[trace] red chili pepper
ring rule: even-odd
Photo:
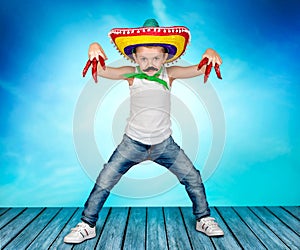
[[[104,59],[99,55],[99,60],[101,67],[102,65],[103,70],[107,69],[106,68]]]
[[[88,60],[83,70],[83,76],[84,78],[92,62],[90,61],[92,60]]]
[[[96,58],[93,58],[92,63],[92,75],[94,79],[95,83],[99,82],[97,80],[97,66],[98,62]]]
[[[206,66],[205,74],[204,79],[204,83],[208,82],[207,81],[212,68],[212,63],[210,63],[210,64]]]
[[[219,66],[220,65],[216,63],[214,67],[215,69],[216,74],[219,79],[222,79],[220,70]]]
[[[206,57],[202,59],[199,64],[197,70],[200,70],[202,67],[208,63],[208,58]]]

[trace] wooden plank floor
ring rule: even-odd
[[[121,249],[151,249],[155,250],[166,249],[194,250],[205,249],[300,249],[300,207],[211,207],[212,214],[225,232],[225,236],[218,238],[210,238],[195,230],[195,221],[190,207],[177,207],[153,208],[135,207],[133,208],[105,208],[101,211],[99,220],[97,224],[97,237],[77,245],[63,244],[63,238],[80,220],[82,208],[0,208],[0,249],[7,249],[101,249],[110,249],[114,250]]]

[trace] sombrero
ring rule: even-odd
[[[136,47],[141,46],[160,46],[165,48],[168,53],[167,63],[177,60],[185,52],[187,44],[190,42],[190,31],[186,27],[182,26],[160,27],[155,19],[147,19],[142,27],[134,28],[115,28],[111,30],[108,34],[112,41],[115,45],[118,51],[126,58],[133,61],[134,60],[132,55],[134,52]]]

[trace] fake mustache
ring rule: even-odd
[[[158,71],[158,69],[152,66],[149,67],[143,70],[144,72],[148,72],[152,70],[154,71]]]

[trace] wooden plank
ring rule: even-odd
[[[122,248],[123,240],[124,235],[126,230],[126,225],[128,216],[129,208],[112,208],[102,232],[97,247],[98,249],[113,250],[120,249]]]
[[[70,219],[70,220],[65,222],[64,224],[64,228],[63,229],[49,248],[49,250],[61,250],[59,249],[67,250],[72,249],[73,245],[74,244],[66,244],[63,242],[63,238],[70,232],[71,228],[75,227],[77,224],[77,223],[81,221],[80,217],[81,219],[82,208],[81,208],[77,210]]]
[[[146,249],[149,250],[167,250],[168,248],[166,234],[164,218],[163,213],[163,209],[160,207],[151,207],[147,209],[147,230]]]
[[[127,250],[145,249],[146,235],[146,208],[136,207],[135,208],[131,208],[130,210],[127,227],[123,248]]]
[[[11,221],[15,218],[21,213],[24,212],[25,208],[13,208],[5,211],[7,212],[3,214],[0,218],[0,229],[2,228]]]
[[[167,207],[169,208],[164,208],[165,222],[166,224],[167,238],[169,249],[175,250],[176,249],[186,249],[184,250],[192,249],[183,221],[179,208],[175,207]]]
[[[14,240],[9,243],[6,247],[6,249],[13,249],[11,250],[20,249],[25,249],[39,234],[45,227],[54,217],[59,211],[61,209],[57,208],[47,208],[38,216],[24,229],[22,231],[18,236],[14,238]]]
[[[42,210],[42,208],[29,208],[31,209],[27,209],[17,217],[4,227],[0,230],[0,241],[3,248],[21,232]]]
[[[73,248],[74,249],[79,250],[90,249],[94,249],[96,246],[101,234],[106,221],[110,210],[110,208],[104,207],[106,208],[102,208],[99,214],[99,218],[97,222],[96,228],[96,232],[97,236],[96,237],[85,241],[80,244],[75,244]]]
[[[298,250],[300,245],[300,241],[299,236],[298,236],[289,228],[276,217],[271,214],[266,208],[260,207],[251,207],[250,209],[280,238],[290,249],[296,249]]]
[[[186,228],[187,228],[188,235],[190,239],[193,249],[199,249],[208,250],[215,249],[211,240],[210,237],[209,237],[202,233],[197,231],[195,228],[196,226],[196,221],[195,217],[192,213],[192,208],[190,207],[182,207],[181,210]]]
[[[246,207],[237,207],[233,209],[241,216],[243,220],[254,233],[263,243],[267,248],[268,249],[288,249],[288,248],[277,236],[277,235],[272,232],[256,215],[252,213],[253,212]]]
[[[63,243],[64,236],[80,221],[82,209],[70,208],[49,208],[45,209],[39,208],[5,208],[0,210],[0,242],[1,249],[99,249],[199,249],[241,249],[241,245],[245,249],[288,249],[299,249],[300,244],[299,229],[299,207],[254,207],[247,208],[243,207],[229,208],[211,208],[212,214],[225,233],[225,237],[215,238],[210,238],[195,230],[195,220],[191,208],[131,208],[128,215],[129,208],[105,208],[101,211],[97,225],[97,237],[76,245]]]
[[[0,208],[0,216],[1,216],[9,210],[11,208]]]
[[[65,224],[70,218],[74,213],[76,210],[76,208],[64,208],[59,211],[59,212],[50,222],[38,236],[28,247],[28,249],[48,249],[48,248],[55,240],[57,236],[61,231]]]
[[[267,207],[267,209],[273,213],[275,215],[292,230],[299,236],[300,234],[300,225],[299,220],[298,220],[290,214],[285,210],[279,207]]]
[[[220,250],[225,249],[233,249],[235,250],[242,249],[242,248],[237,241],[223,220],[220,216],[216,208],[211,208],[211,216],[215,218],[217,222],[224,232],[224,236],[222,237],[213,237],[211,238],[213,242],[215,247]]]
[[[296,218],[299,220],[300,220],[300,207],[292,206],[288,206],[290,207],[282,207]]]
[[[265,247],[253,233],[241,219],[233,209],[229,207],[219,207],[218,210],[223,218],[225,219],[227,225],[235,236],[241,246],[245,249],[266,249]]]

